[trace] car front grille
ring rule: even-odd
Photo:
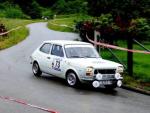
[[[106,74],[107,75],[103,74],[102,79],[114,79],[115,78],[114,74],[108,74],[110,75]]]
[[[95,69],[94,72],[94,74],[99,74],[97,73],[104,74],[115,74],[116,70],[114,69]]]

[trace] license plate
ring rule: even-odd
[[[100,81],[100,84],[103,85],[108,85],[112,84],[112,81]]]

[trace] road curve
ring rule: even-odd
[[[15,98],[24,100],[30,103],[42,106],[46,108],[51,108],[61,113],[150,113],[150,96],[144,95],[118,88],[114,91],[107,91],[100,89],[94,89],[88,86],[83,86],[76,89],[68,87],[63,80],[53,77],[47,76],[46,74],[39,78],[34,77],[31,70],[31,66],[29,63],[29,56],[34,50],[42,41],[47,40],[72,40],[78,37],[78,35],[73,33],[68,33],[53,31],[46,28],[46,23],[36,23],[28,25],[30,30],[30,34],[27,39],[13,47],[0,51],[0,96],[7,96]],[[44,111],[39,110],[7,101],[0,99],[0,113],[44,113]]]

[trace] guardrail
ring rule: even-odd
[[[17,27],[12,29],[6,32],[0,33],[0,37],[1,36],[5,35],[15,30],[17,30],[21,28],[23,26],[19,26]]]
[[[138,50],[129,49],[117,46],[104,43],[94,41],[88,38],[87,34],[86,33],[86,37],[89,41],[90,42],[94,44],[99,45],[104,47],[109,48],[120,50],[129,52],[136,53],[150,54],[150,52],[146,51]]]

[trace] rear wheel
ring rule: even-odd
[[[32,66],[32,70],[34,75],[38,77],[40,77],[42,73],[37,62],[34,62]]]
[[[69,86],[74,87],[78,85],[79,84],[79,80],[75,73],[73,72],[69,72],[66,76],[66,81]]]

